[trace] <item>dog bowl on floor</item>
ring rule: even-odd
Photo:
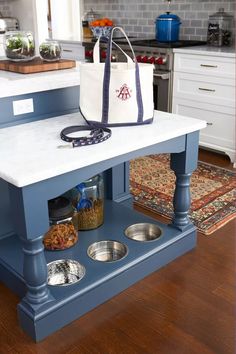
[[[124,244],[117,241],[107,240],[102,241],[96,242],[89,246],[87,252],[89,257],[95,260],[103,262],[112,262],[117,261],[121,259],[127,255],[128,251],[127,247]]]
[[[155,224],[149,223],[136,223],[138,224],[133,224],[126,228],[124,233],[127,237],[133,240],[145,242],[143,241],[152,241],[157,239],[161,236],[162,232],[160,228]]]
[[[59,286],[71,285],[76,283],[78,282],[84,277],[85,273],[85,269],[83,265],[82,265],[78,262],[74,260],[68,260],[64,259],[62,260],[58,260],[51,262],[47,264],[48,272],[48,285]]]

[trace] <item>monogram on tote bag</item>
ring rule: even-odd
[[[114,27],[109,38],[105,63],[101,63],[99,52],[100,40],[98,39],[95,45],[94,50],[93,63],[82,63],[80,67],[80,108],[81,112],[88,123],[98,126],[119,126],[147,124],[152,122],[154,109],[153,102],[153,64],[142,64],[137,62],[133,49],[129,40],[123,29],[119,27]],[[131,50],[133,58],[130,58],[113,40],[113,35],[115,30],[121,31],[125,37]],[[112,43],[122,51],[126,58],[127,62],[111,62]]]

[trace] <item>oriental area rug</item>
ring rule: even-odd
[[[236,217],[236,175],[234,172],[205,163],[198,161],[198,167],[193,173],[191,179],[191,207],[189,212],[189,216],[191,220],[200,232],[206,235],[209,235]],[[175,186],[175,174],[169,167],[170,161],[169,154],[164,154],[160,155],[151,155],[130,161],[130,184],[131,194],[133,195],[135,204],[160,215],[171,219],[173,214],[173,208],[172,203]]]

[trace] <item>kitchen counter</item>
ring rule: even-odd
[[[196,228],[187,217],[190,204],[190,182],[191,174],[197,168],[199,130],[207,126],[205,121],[156,111],[153,124],[143,126],[114,128],[110,139],[96,145],[73,148],[58,149],[57,145],[67,145],[60,140],[59,133],[64,126],[83,123],[78,113],[12,127],[0,130],[0,176],[6,181],[10,198],[9,206],[0,201],[0,207],[2,211],[8,210],[14,224],[14,232],[0,240],[0,280],[21,297],[21,301],[18,305],[18,316],[21,326],[35,341],[39,341],[127,288],[195,247],[197,239]],[[169,225],[157,221],[115,200],[113,194],[120,184],[119,175],[112,169],[133,158],[157,153],[171,153],[170,167],[176,175],[176,182],[173,205],[174,215]],[[105,182],[106,197],[104,202],[105,208],[103,225],[95,230],[79,232],[79,242],[73,247],[59,252],[47,251],[42,247],[42,237],[49,229],[48,201],[64,193],[79,183],[103,171],[106,175]],[[70,286],[48,286],[47,275],[47,264],[58,259],[70,259],[78,261],[86,268],[85,276],[78,282]],[[99,262],[90,258],[87,251],[91,244],[106,240],[114,240],[123,244],[128,253],[118,261]],[[150,242],[138,242],[125,236],[124,231],[128,226],[139,223],[153,223],[160,233],[158,237]]]
[[[7,128],[0,129],[0,177],[18,187],[20,187],[31,184],[80,168],[99,162],[105,159],[110,159],[118,156],[126,152],[130,152],[154,144],[204,128],[206,126],[205,122],[195,119],[182,117],[159,111],[156,111],[153,124],[133,127],[119,128],[112,129],[112,137],[106,141],[95,146],[93,145],[81,148],[67,148],[65,149],[57,148],[58,145],[69,145],[60,139],[59,134],[62,129],[67,126],[84,124],[85,122],[81,115],[78,113],[71,114]]]
[[[20,74],[7,71],[0,70],[0,98],[8,97],[46,91],[51,90],[69,87],[77,86],[80,84],[79,67],[80,62],[76,61],[76,67],[71,69],[50,71],[40,73],[28,74]],[[6,59],[5,57],[0,57],[0,61]]]
[[[217,47],[209,46],[205,45],[207,46],[199,46],[180,48],[173,49],[174,53],[183,53],[194,54],[214,56],[219,56],[231,58],[235,58],[236,54],[235,53],[235,47]]]

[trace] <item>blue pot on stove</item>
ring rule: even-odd
[[[163,14],[158,17],[157,18],[155,22],[156,26],[156,40],[160,42],[175,42],[179,40],[179,30],[181,22],[179,17],[176,15],[168,12],[164,14]]]

